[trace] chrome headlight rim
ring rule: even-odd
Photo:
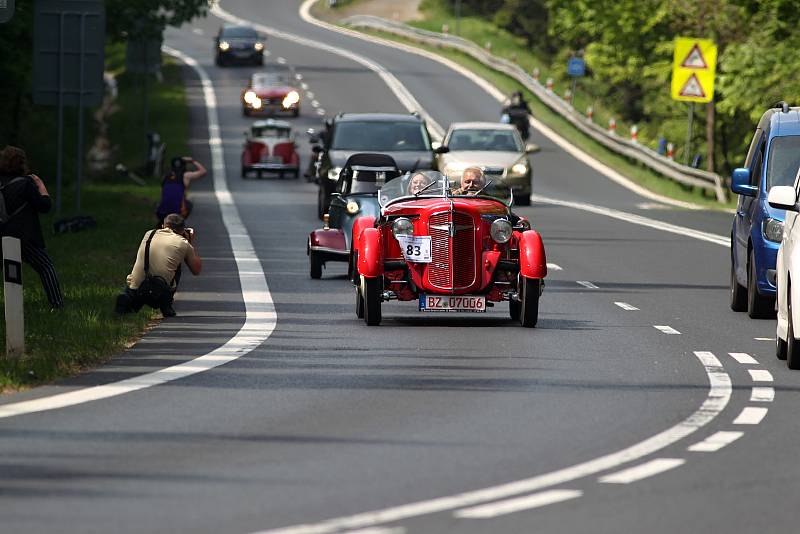
[[[768,217],[762,221],[762,234],[766,240],[775,243],[780,243],[782,240],[784,229],[784,222],[774,218]]]
[[[342,169],[341,167],[333,167],[328,170],[327,177],[330,180],[334,181],[338,181],[339,175]]]
[[[506,219],[499,218],[493,221],[490,228],[490,235],[494,241],[500,244],[504,244],[511,240],[513,232],[513,228],[510,222]]]
[[[353,200],[349,200],[347,203],[345,208],[347,213],[350,215],[354,215],[359,212],[360,208],[360,206],[357,201]]]
[[[392,232],[394,237],[396,238],[400,235],[413,236],[414,234],[413,222],[409,219],[405,217],[399,217],[393,221],[392,226]]]

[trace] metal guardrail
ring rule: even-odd
[[[700,188],[714,192],[718,201],[723,202],[727,201],[723,178],[718,174],[680,164],[647,147],[608,132],[575,110],[573,106],[556,95],[514,62],[496,56],[472,42],[460,37],[420,29],[398,22],[369,15],[356,15],[344,19],[342,23],[354,27],[370,28],[390,33],[432,46],[449,48],[464,53],[492,69],[512,77],[529,90],[546,105],[568,121],[580,131],[614,152],[641,163],[654,171],[679,183]]]

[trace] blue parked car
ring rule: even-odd
[[[759,122],[748,151],[744,166],[733,171],[731,190],[740,196],[732,226],[731,243],[730,306],[735,311],[747,311],[751,318],[774,317],[776,285],[775,273],[777,252],[782,238],[785,211],[769,207],[767,200],[768,190],[774,185],[793,185],[800,166],[800,107],[791,107],[783,101],[766,111]]]

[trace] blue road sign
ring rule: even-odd
[[[581,77],[585,75],[585,62],[583,58],[577,57],[573,57],[569,59],[567,67],[567,72],[570,76],[575,77]]]

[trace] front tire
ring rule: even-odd
[[[731,258],[730,281],[730,299],[729,304],[731,309],[736,312],[742,312],[747,311],[748,304],[747,303],[748,296],[747,289],[739,284],[736,278],[735,271],[735,266]]]
[[[360,286],[354,286],[356,298],[356,304],[355,308],[356,312],[357,319],[364,319],[365,312],[365,308],[364,299],[362,295]]]
[[[515,192],[514,203],[518,206],[531,206],[530,192],[526,195],[522,192],[518,198]]]
[[[788,307],[788,322],[786,346],[786,357],[787,367],[794,370],[800,369],[800,341],[796,340],[793,326],[792,313],[792,306],[791,297],[787,295]]]
[[[521,277],[521,291],[520,314],[519,319],[521,326],[528,328],[534,328],[538,321],[538,313],[540,292],[542,280],[538,279],[534,279]]]
[[[322,275],[322,262],[317,255],[314,250],[309,250],[310,277],[313,279],[320,279]]]
[[[380,277],[372,278],[367,278],[361,275],[361,287],[364,304],[364,319],[366,324],[370,326],[375,326],[380,324],[381,320],[381,304],[382,300],[381,295],[382,286]]]
[[[768,318],[773,315],[774,301],[772,298],[763,296],[758,293],[757,286],[757,279],[754,254],[752,249],[749,256],[748,275],[747,300],[747,308],[748,316],[753,319],[764,318]]]
[[[521,312],[521,302],[512,298],[509,301],[509,306],[510,318],[514,321],[519,321]]]

